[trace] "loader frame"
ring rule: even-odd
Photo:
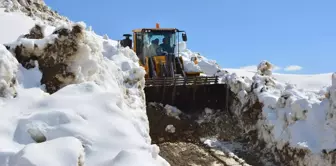
[[[229,98],[228,98],[230,91],[227,85],[220,82],[217,76],[200,76],[201,72],[186,72],[184,68],[184,63],[182,58],[179,54],[180,50],[179,45],[179,34],[182,33],[182,40],[187,41],[186,32],[175,28],[160,28],[158,23],[155,28],[145,28],[133,30],[134,41],[133,42],[133,48],[139,59],[139,64],[144,67],[146,72],[145,79],[145,86],[144,90],[146,95],[146,104],[153,102],[175,106],[180,109],[187,112],[193,110],[203,108],[219,109],[223,110],[224,109],[228,110],[228,105]],[[175,42],[178,43],[174,45],[177,49],[177,54],[173,53],[169,53],[164,55],[147,56],[144,52],[144,37],[146,33],[154,34],[159,33],[166,34],[174,35]],[[197,58],[191,61],[197,64]]]

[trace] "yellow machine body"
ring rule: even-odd
[[[149,76],[149,72],[150,68],[149,63],[149,55],[144,55],[146,54],[143,49],[144,37],[144,35],[151,32],[156,32],[154,33],[160,35],[160,34],[164,35],[168,35],[175,36],[175,38],[171,40],[171,42],[175,42],[175,47],[178,46],[177,38],[176,37],[177,33],[179,33],[179,30],[175,28],[160,28],[160,24],[156,24],[156,28],[148,28],[134,29],[133,32],[133,48],[134,52],[136,52],[139,57],[140,61],[139,64],[145,69],[147,79]],[[153,60],[154,66],[156,73],[161,73],[161,65],[166,63],[167,61],[166,56],[164,55],[156,55],[154,56],[150,56]],[[179,58],[182,65],[182,69],[185,73],[187,77],[188,76],[199,76],[201,72],[185,72],[183,67],[183,61],[182,57],[177,57]],[[192,59],[192,61],[196,64],[198,63],[196,58]],[[148,41],[149,44],[152,41]]]
[[[145,87],[146,103],[153,102],[172,105],[183,110],[204,110],[204,108],[219,109],[228,109],[228,99],[229,89],[225,84],[221,84],[217,76],[200,76],[200,72],[185,72],[183,58],[179,54],[179,34],[182,33],[182,40],[187,42],[187,37],[184,31],[181,31],[175,28],[160,28],[160,24],[156,24],[155,28],[145,28],[133,30],[133,41],[131,41],[127,38],[122,42],[124,48],[126,44],[132,48],[139,58],[139,64],[146,70]],[[197,57],[193,57],[190,61],[198,64]],[[132,36],[129,34],[123,34],[127,37]]]

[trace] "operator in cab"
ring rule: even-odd
[[[157,39],[152,40],[150,47],[149,45],[148,55],[146,56],[153,57],[151,56],[156,56],[157,54],[157,50],[159,46],[159,39],[155,38]]]
[[[161,43],[160,46],[164,52],[171,53],[173,52],[173,49],[170,45],[170,41],[168,37],[164,37],[162,41],[162,45]]]

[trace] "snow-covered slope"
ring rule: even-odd
[[[9,166],[19,165],[32,166],[63,166],[67,165],[80,166],[86,165],[91,166],[98,165],[102,166],[141,165],[151,166],[168,165],[168,163],[158,155],[159,151],[158,146],[150,144],[148,121],[145,110],[144,91],[144,71],[138,64],[138,59],[134,52],[127,48],[117,48],[116,42],[97,35],[90,31],[85,31],[75,38],[76,50],[64,63],[71,64],[71,69],[66,69],[76,77],[52,76],[60,80],[63,88],[51,94],[46,92],[46,87],[51,85],[40,85],[41,78],[48,79],[48,74],[45,67],[48,62],[43,60],[51,56],[58,56],[57,52],[63,49],[57,50],[55,54],[43,53],[57,44],[61,45],[69,38],[55,34],[50,34],[64,27],[53,27],[53,25],[43,25],[49,22],[37,22],[47,28],[43,30],[45,37],[41,39],[27,39],[20,35],[27,34],[37,21],[16,10],[6,13],[3,6],[0,10],[0,42],[12,47],[12,52],[8,51],[5,46],[0,44],[0,165]],[[25,61],[15,59],[13,55],[23,58],[37,57],[39,64],[31,62],[32,68],[23,67],[21,63]],[[65,29],[74,32],[79,29],[71,29],[71,23],[63,22]],[[19,48],[24,51],[19,54],[14,48]],[[85,29],[84,24],[79,25]]]
[[[298,155],[292,162],[301,165],[316,165],[320,166],[333,165],[332,156],[324,155],[336,149],[336,124],[334,119],[336,111],[335,100],[335,95],[336,72],[332,77],[332,73],[313,75],[294,75],[274,73],[271,72],[271,64],[266,61],[262,62],[259,66],[258,72],[253,72],[240,69],[223,69],[218,66],[215,61],[210,61],[198,54],[193,53],[187,49],[182,51],[188,55],[180,54],[190,61],[187,67],[191,70],[201,70],[207,75],[216,75],[221,77],[222,81],[229,84],[230,88],[237,96],[240,102],[235,105],[231,108],[239,118],[246,111],[252,106],[246,108],[246,104],[252,104],[258,101],[262,106],[262,115],[258,122],[254,127],[258,129],[259,139],[263,140],[268,144],[268,148],[275,149],[289,153],[288,155]],[[287,150],[291,148],[304,150],[305,155],[301,156],[293,151]],[[198,59],[198,64],[194,64],[189,59],[195,55]],[[246,126],[248,131],[251,127],[253,126]]]

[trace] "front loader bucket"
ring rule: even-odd
[[[146,79],[146,85],[145,90],[146,98],[146,102],[154,102],[171,105],[176,107],[186,112],[199,110],[203,110],[204,108],[217,109],[225,110],[228,109],[228,97],[230,92],[226,84],[218,84],[218,77],[193,77],[184,79],[183,77],[181,78],[164,78]]]

